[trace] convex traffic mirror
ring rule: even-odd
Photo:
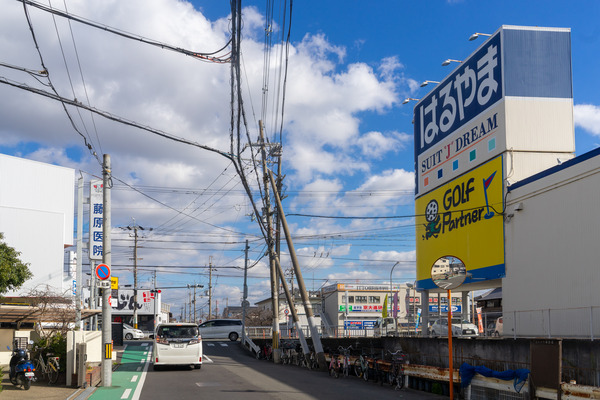
[[[436,260],[431,269],[431,276],[435,285],[442,289],[449,290],[455,289],[461,285],[467,277],[465,264],[458,257],[452,256],[444,256]]]

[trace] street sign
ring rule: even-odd
[[[110,281],[106,280],[104,281],[100,281],[98,287],[104,289],[108,289],[112,286],[111,285]]]
[[[110,277],[111,273],[110,268],[108,265],[104,264],[99,264],[96,268],[95,272],[98,279],[102,281],[106,280]]]
[[[110,278],[111,284],[111,289],[118,289],[119,287],[119,283],[118,285],[119,279],[119,278],[115,276],[111,276]]]

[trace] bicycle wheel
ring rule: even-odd
[[[363,377],[363,373],[360,361],[359,359],[356,359],[353,366],[354,372],[355,375],[359,378]]]
[[[53,362],[49,360],[47,367],[48,367],[48,375],[49,383],[52,384],[56,383],[58,379],[59,373],[59,366],[55,359]]]
[[[396,378],[396,385],[395,390],[399,390],[403,388],[404,386],[405,381],[405,377],[403,371],[400,371]]]

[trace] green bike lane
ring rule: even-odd
[[[112,387],[99,387],[87,398],[93,400],[135,399],[139,399],[141,391],[152,356],[152,345],[148,343],[143,343],[139,344],[128,344],[124,350],[119,367],[112,373]]]

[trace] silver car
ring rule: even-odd
[[[239,319],[215,319],[213,320],[209,320],[199,325],[200,336],[206,339],[212,338],[221,339],[228,339],[235,342],[242,334],[242,321]]]
[[[453,337],[478,337],[478,328],[473,324],[466,320],[462,320],[459,318],[452,318],[452,323],[451,328]],[[448,318],[436,319],[431,327],[431,332],[432,336],[448,336]]]

